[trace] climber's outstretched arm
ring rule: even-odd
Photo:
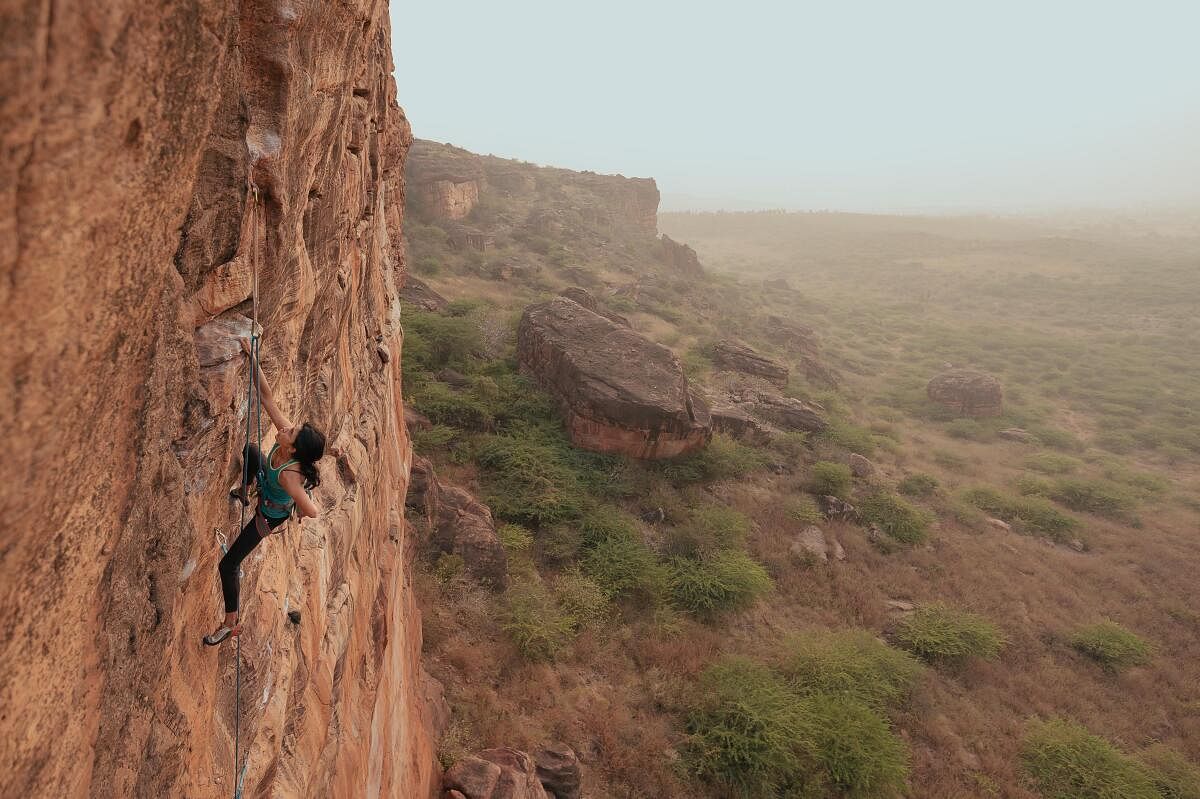
[[[316,518],[319,514],[319,508],[316,504],[308,495],[303,486],[303,479],[301,475],[291,469],[286,469],[280,475],[280,484],[294,500],[299,518]]]
[[[271,421],[278,430],[287,430],[293,426],[292,422],[279,408],[274,398],[272,390],[260,365],[256,363],[258,387],[263,409],[267,411]],[[241,344],[244,351],[249,355],[251,351],[251,345],[249,339],[242,338]]]

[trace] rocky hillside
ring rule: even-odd
[[[418,140],[410,153],[409,181],[457,181],[455,208],[413,194],[406,230],[415,277],[407,283],[405,387],[417,455],[409,519],[420,532],[416,586],[425,615],[425,665],[445,686],[452,717],[440,746],[448,797],[562,796],[545,777],[546,751],[559,752],[587,796],[919,797],[1175,797],[1200,795],[1198,719],[1188,686],[1200,678],[1191,573],[1196,559],[1196,372],[1182,366],[1195,344],[1195,242],[1066,240],[1051,227],[984,220],[920,220],[810,214],[660,216],[671,239],[639,221],[653,194],[647,181],[545,168]]]
[[[246,796],[427,796],[436,782],[430,723],[436,692],[420,670],[421,626],[405,566],[411,542],[402,515],[411,454],[401,408],[399,297],[405,266],[400,234],[409,126],[396,103],[387,5],[370,0],[334,4],[246,2],[136,3],[28,4],[5,14],[0,169],[0,371],[0,421],[8,436],[0,493],[4,531],[0,549],[0,794],[7,796],[231,796],[235,728],[247,759]],[[243,567],[242,718],[234,716],[234,647],[202,648],[199,640],[220,618],[217,535],[233,535],[238,516],[228,500],[244,431],[246,368],[235,338],[250,331],[251,291],[256,263],[264,367],[287,411],[322,428],[345,457],[323,461],[319,518],[265,541]]]

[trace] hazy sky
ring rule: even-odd
[[[475,151],[552,165],[657,178],[665,209],[774,207],[861,210],[1040,209],[1200,203],[1200,2],[1023,0],[907,0],[792,2],[761,0],[718,3],[668,0],[505,0],[442,2],[391,0],[398,94],[417,136],[456,144]]]

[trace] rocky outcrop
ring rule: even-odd
[[[760,392],[745,404],[753,413],[787,431],[795,431],[815,433],[824,431],[829,425],[821,409],[814,405],[795,398]]]
[[[714,431],[754,443],[767,443],[771,438],[771,430],[762,422],[753,416],[744,407],[725,400],[716,400],[710,404],[709,409]]]
[[[875,473],[875,465],[866,457],[856,453],[852,453],[847,457],[847,462],[854,477],[863,478],[869,478]]]
[[[622,315],[608,310],[601,306],[594,296],[585,289],[578,287],[568,287],[560,292],[560,296],[570,299],[591,311],[600,315],[619,325],[627,328],[631,327],[629,320]]]
[[[595,451],[619,453],[638,458],[662,458],[680,455],[704,447],[711,437],[711,423],[706,406],[692,397],[680,363],[670,350],[562,296],[525,309],[517,333],[517,356],[522,373],[530,375],[557,399],[565,416],[568,433],[577,446]]]
[[[5,16],[0,102],[0,299],[0,420],[9,443],[0,488],[5,531],[0,552],[0,792],[6,796],[217,797],[233,794],[235,729],[246,761],[245,796],[428,796],[438,783],[426,696],[437,694],[420,671],[421,625],[405,567],[409,538],[401,513],[410,457],[400,393],[401,169],[410,134],[395,97],[387,4],[355,0],[334,4],[112,2],[31,6]],[[244,433],[246,368],[231,334],[249,331],[249,294],[256,269],[265,368],[284,409],[323,428],[352,471],[326,458],[315,498],[323,514],[270,538],[244,563],[241,716],[234,709],[235,648],[198,645],[220,617],[216,532],[232,535],[239,516],[227,499]]]
[[[841,379],[837,372],[822,360],[820,344],[816,331],[812,328],[775,315],[767,316],[762,328],[764,336],[769,340],[778,344],[798,359],[805,376],[809,381],[835,388],[840,385]]]
[[[553,744],[535,751],[534,756],[538,777],[544,787],[554,799],[582,799],[582,776],[581,767],[576,753],[569,747],[563,744]]]
[[[746,344],[730,340],[722,340],[713,345],[712,354],[714,363],[719,367],[746,374],[760,377],[781,388],[787,387],[789,371],[787,367],[762,355]]]
[[[577,756],[570,747],[560,744],[552,744],[537,751],[532,757],[524,752],[506,748],[485,750],[459,760],[448,769],[443,780],[444,799],[562,799],[582,799],[582,774]]]
[[[447,799],[457,792],[465,799],[555,799],[547,793],[539,779],[535,762],[527,753],[506,748],[484,750],[473,756],[466,757],[452,765],[444,775],[443,784]]]
[[[482,160],[479,156],[451,145],[418,139],[414,141],[409,153],[406,170],[410,195],[410,205],[419,216],[428,221],[441,220],[460,220],[468,216],[479,200],[486,183]]]
[[[659,257],[665,264],[675,271],[688,276],[703,276],[704,270],[694,249],[686,244],[675,241],[663,233],[660,238]]]
[[[931,400],[953,410],[960,415],[975,417],[999,416],[1003,411],[1003,393],[1001,384],[994,376],[976,370],[959,368],[949,370],[934,377],[927,385],[927,394]]]
[[[459,555],[470,576],[501,590],[507,586],[507,555],[497,536],[495,525],[489,508],[478,501],[466,490],[448,485],[442,485],[438,492],[436,524],[431,541],[438,551]]]
[[[449,301],[421,280],[410,274],[406,276],[404,285],[401,291],[401,302],[412,304],[427,311],[441,311],[448,305]]]

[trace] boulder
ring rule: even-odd
[[[526,308],[517,331],[517,355],[521,372],[530,376],[555,397],[563,411],[569,436],[575,445],[585,449],[649,459],[679,456],[704,447],[711,438],[711,424],[707,404],[692,395],[680,362],[670,350],[566,297],[560,297]]]
[[[846,558],[846,553],[843,546],[837,538],[831,537],[829,539],[831,555],[838,561],[844,561]]]
[[[438,371],[435,376],[437,380],[457,388],[470,388],[473,384],[471,379],[456,370],[447,367]]]
[[[846,521],[857,523],[860,519],[857,509],[850,503],[837,497],[826,495],[817,497],[818,505],[827,519]]]
[[[790,550],[794,556],[806,559],[811,557],[823,562],[828,560],[829,549],[823,531],[817,526],[808,526],[795,536],[790,546]]]
[[[1003,393],[1001,383],[993,376],[977,370],[956,368],[942,373],[931,379],[927,386],[927,394],[930,399],[962,415],[973,417],[999,416],[1003,410]]]
[[[410,405],[405,403],[403,413],[406,427],[410,432],[417,431],[428,430],[433,426],[431,421],[423,414]]]
[[[466,799],[553,799],[543,787],[534,760],[527,753],[507,748],[482,750],[477,755],[465,757],[452,765],[443,776],[443,788],[447,797],[457,790]]]
[[[401,300],[421,308],[427,311],[440,311],[447,307],[449,301],[418,278],[410,274],[406,277],[404,285],[401,290]]]
[[[439,551],[460,555],[467,570],[473,577],[501,590],[507,586],[507,555],[498,537],[490,509],[464,489],[448,485],[440,485],[437,497],[436,524],[430,541]]]
[[[1011,532],[1012,528],[1010,524],[1002,520],[995,518],[989,518],[986,519],[987,524],[999,530],[1006,532]]]
[[[406,508],[415,512],[422,517],[428,529],[432,529],[436,525],[440,506],[440,487],[431,462],[422,456],[414,455],[410,470],[410,479],[405,499]]]
[[[582,799],[582,775],[581,768],[577,755],[570,747],[563,744],[552,744],[535,751],[534,758],[538,777],[546,791],[556,799]]]
[[[787,385],[789,372],[787,367],[759,353],[747,345],[729,340],[723,340],[716,343],[713,348],[713,360],[718,366],[729,370],[760,377],[781,388]]]
[[[764,424],[750,414],[745,407],[725,400],[711,402],[710,413],[713,430],[740,439],[756,443],[767,443],[771,437],[771,432]]]
[[[603,308],[592,294],[585,289],[577,286],[565,288],[559,295],[567,298],[623,327],[631,327],[630,321],[624,316]]]
[[[795,398],[785,397],[778,395],[760,393],[748,405],[749,409],[758,416],[786,430],[816,433],[827,429],[828,423],[821,411],[814,405]]]
[[[847,461],[853,475],[859,478],[867,478],[873,475],[875,470],[874,464],[868,458],[856,453],[849,454],[848,461]]]

